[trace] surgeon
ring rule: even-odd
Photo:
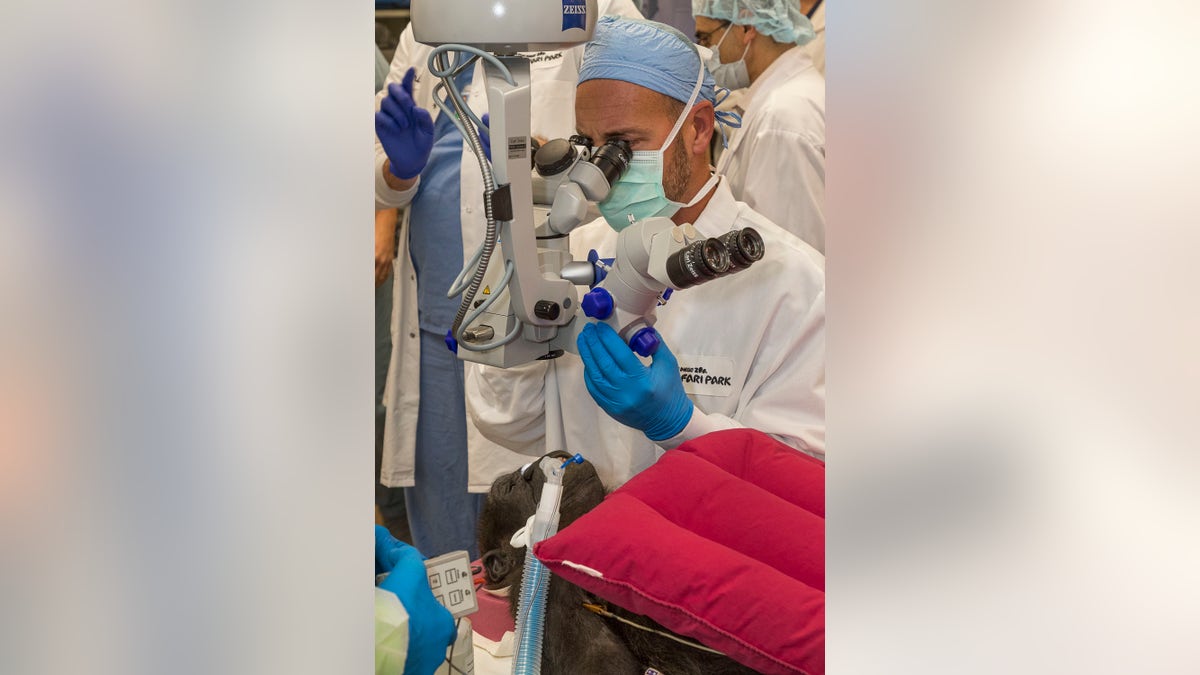
[[[592,248],[605,257],[614,255],[617,234],[632,218],[669,217],[677,224],[693,223],[701,236],[715,237],[735,228],[754,227],[765,241],[765,257],[746,270],[674,293],[658,311],[657,330],[662,343],[647,366],[607,324],[588,324],[578,337],[578,356],[567,353],[555,361],[568,449],[586,453],[607,486],[615,487],[654,462],[663,452],[712,430],[753,427],[818,458],[825,456],[824,379],[825,341],[823,256],[733,196],[727,180],[712,172],[706,153],[715,128],[713,81],[704,66],[706,54],[679,31],[659,23],[603,17],[584,53],[575,105],[577,131],[598,145],[614,139],[628,140],[634,153],[632,164],[599,207],[603,217],[571,233],[572,255],[582,260]],[[483,366],[469,370],[467,382],[468,412],[484,435],[511,449],[532,454],[544,449],[546,361],[506,370]],[[472,456],[472,465],[490,466],[489,458]]]
[[[717,171],[727,177],[734,196],[824,253],[825,249],[825,79],[815,67],[808,51],[797,47],[814,40],[815,32],[808,18],[801,12],[799,0],[693,0],[697,42],[713,50],[707,64],[718,85],[733,90],[749,87],[741,103],[744,110],[742,128],[718,162]]]
[[[434,598],[421,554],[413,547],[394,538],[384,526],[375,525],[375,574],[388,574],[379,585],[379,589],[396,595],[407,614],[406,626],[391,626],[389,617],[382,615],[377,602],[376,669],[378,675],[391,675],[402,671],[404,675],[431,675],[446,659],[446,650],[456,637],[455,622],[450,612]],[[407,642],[407,648],[400,654],[391,654],[387,644],[394,639],[393,630],[407,630],[407,636],[401,636],[400,642]]]

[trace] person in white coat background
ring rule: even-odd
[[[577,129],[597,146],[615,138],[629,141],[637,159],[658,162],[658,173],[625,173],[600,208],[605,218],[583,225],[570,234],[572,255],[582,260],[592,248],[602,256],[614,255],[618,230],[628,226],[628,217],[670,216],[676,223],[692,222],[702,236],[715,237],[735,228],[754,227],[765,241],[765,257],[746,270],[674,293],[656,312],[661,345],[647,368],[607,324],[585,326],[578,340],[579,355],[564,353],[551,370],[544,360],[507,370],[479,365],[467,371],[468,414],[483,433],[507,449],[498,455],[472,455],[472,472],[485,465],[490,473],[505,461],[510,471],[545,450],[545,384],[548,371],[556,372],[567,447],[591,460],[607,487],[614,488],[654,462],[665,451],[689,439],[720,429],[751,426],[821,459],[825,448],[824,391],[824,258],[810,246],[733,197],[726,179],[712,173],[707,157],[714,126],[714,87],[699,50],[683,33],[662,24],[603,17],[585,51],[575,105]],[[651,200],[627,200],[623,195],[658,194]],[[682,379],[681,372],[706,374]]]
[[[718,85],[733,90],[749,87],[742,99],[743,125],[719,159],[717,171],[728,178],[734,196],[824,253],[825,249],[825,82],[806,50],[795,48],[814,39],[814,31],[808,18],[801,12],[798,0],[693,0],[697,41],[713,50],[708,65]]]
[[[825,77],[825,5],[824,0],[801,0],[801,9],[809,19],[815,34],[814,39],[804,45],[804,49],[808,52],[816,69]]]
[[[482,179],[474,155],[466,148],[461,134],[433,102],[435,79],[426,66],[431,47],[416,42],[411,23],[401,35],[388,75],[388,85],[377,99],[375,186],[376,209],[407,207],[401,226],[394,266],[394,306],[392,320],[392,351],[385,394],[386,417],[380,483],[389,487],[403,487],[414,544],[428,557],[463,548],[476,557],[475,526],[483,498],[468,492],[467,465],[468,445],[491,444],[466,423],[463,386],[464,366],[443,342],[459,303],[445,295],[464,260],[464,247],[475,248],[485,232]],[[544,138],[568,137],[574,130],[574,91],[583,45],[567,50],[527,54],[531,61],[532,135]],[[488,111],[481,64],[457,78],[469,106],[481,116]],[[631,0],[599,0],[598,12],[640,17]]]

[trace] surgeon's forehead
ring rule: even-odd
[[[661,95],[646,88],[623,81],[597,79],[584,82],[578,86],[576,94],[576,127],[579,134],[586,136],[597,146],[615,138],[626,140],[635,148],[640,144],[663,140],[674,120],[668,120]]]

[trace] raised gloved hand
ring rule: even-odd
[[[645,367],[624,340],[607,324],[595,323],[584,326],[576,342],[585,367],[584,379],[588,390],[598,405],[619,422],[642,431],[653,441],[666,440],[680,433],[691,419],[694,406],[683,390],[678,363],[659,335],[660,345],[652,358],[651,366]]]
[[[411,67],[405,75],[401,84],[392,83],[388,85],[388,92],[375,116],[376,133],[390,162],[390,171],[399,178],[407,180],[419,175],[427,162],[434,142],[434,126],[430,112],[415,105],[412,94],[415,70]]]
[[[409,642],[404,671],[405,675],[431,675],[445,659],[446,650],[456,637],[454,617],[433,596],[421,555],[414,547],[394,539],[384,527],[376,525],[376,569],[389,573],[379,587],[395,594],[409,615]]]

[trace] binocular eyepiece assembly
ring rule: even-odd
[[[590,149],[590,145],[581,142],[587,140],[574,135],[571,139],[555,139],[539,147],[534,156],[534,168],[540,176],[548,178],[570,169],[579,155],[576,145],[580,145]],[[629,143],[623,140],[610,140],[594,150],[586,160],[598,167],[610,186],[614,184],[628,167],[632,154]]]
[[[735,273],[746,268],[763,257],[765,250],[765,245],[760,235],[752,227],[733,230],[721,236],[693,242],[670,256],[666,262],[666,271],[669,278],[678,288],[682,289]]]

